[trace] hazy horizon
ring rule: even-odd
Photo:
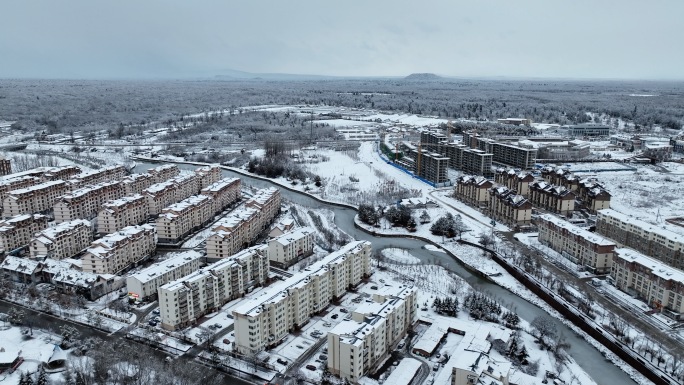
[[[634,0],[595,2],[585,0],[561,3],[530,0],[473,2],[438,0],[426,4],[403,0],[380,0],[366,3],[352,1],[341,5],[326,5],[310,0],[229,4],[218,0],[207,0],[190,3],[178,0],[106,3],[77,0],[58,2],[38,0],[30,2],[10,2],[0,5],[0,9],[6,16],[0,40],[0,78],[49,79],[206,79],[236,71],[260,74],[294,74],[353,78],[402,77],[414,73],[433,73],[441,76],[468,79],[630,80],[661,81],[684,80],[684,51],[675,49],[684,2],[665,0],[655,3],[645,3]]]

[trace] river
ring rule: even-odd
[[[423,248],[427,244],[421,241],[407,238],[389,238],[377,237],[359,230],[354,225],[355,210],[328,204],[320,202],[304,194],[280,188],[282,198],[307,207],[333,210],[335,214],[335,224],[341,229],[357,240],[366,240],[372,242],[374,251],[392,247],[406,249],[413,255],[425,262],[438,262],[443,266],[460,276],[476,290],[487,293],[498,300],[502,305],[516,310],[519,316],[529,322],[539,315],[547,315],[546,311],[503,288],[484,279],[472,273],[459,263],[443,252],[434,252]],[[561,322],[553,318],[559,333],[565,336],[571,347],[568,352],[581,367],[600,385],[622,385],[637,384],[626,373],[603,357],[599,351],[571,329]],[[280,187],[279,185],[259,179],[253,178],[227,170],[223,170],[224,177],[238,177],[246,184],[259,188],[272,187]],[[133,172],[144,172],[148,169],[158,165],[150,163],[138,163]],[[193,170],[199,166],[185,164],[177,164],[180,169]]]

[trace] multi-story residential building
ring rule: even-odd
[[[539,232],[539,242],[549,247],[577,265],[586,267],[587,269],[596,274],[609,273],[613,260],[614,251],[616,243],[602,236],[579,227],[553,215],[548,214],[540,215],[536,222]]]
[[[263,285],[267,282],[269,269],[266,245],[258,245],[210,265],[203,269],[195,272],[159,287],[158,292],[162,322],[162,327],[168,330],[172,330],[189,325],[205,314],[218,308],[232,299],[238,298],[254,287]]]
[[[92,219],[97,216],[98,211],[103,203],[110,200],[118,199],[124,195],[124,189],[120,182],[104,182],[99,184],[80,188],[72,191],[60,197],[54,205],[54,218],[57,223],[68,221],[75,219]]]
[[[6,252],[9,252],[18,248],[29,244],[34,235],[38,232],[47,228],[48,224],[48,220],[47,216],[38,214],[24,214],[6,219],[0,221],[0,256]]]
[[[577,192],[577,199],[589,212],[594,213],[600,210],[610,208],[611,195],[603,186],[592,179],[579,180]]]
[[[202,254],[194,250],[190,250],[179,253],[175,256],[153,265],[127,277],[126,282],[128,295],[130,299],[138,302],[156,299],[158,288],[172,281],[176,280],[193,273],[199,270],[202,263]]]
[[[171,164],[166,164],[147,170],[147,174],[149,174],[153,179],[155,183],[160,183],[175,177],[180,174],[180,170],[177,165]]]
[[[93,241],[93,233],[91,224],[88,220],[76,219],[75,220],[61,223],[41,231],[31,240],[30,247],[30,253],[33,258],[39,259],[50,258],[59,260],[72,257],[83,251]]]
[[[213,225],[211,233],[206,242],[207,257],[208,261],[213,261],[233,255],[243,248],[247,247],[258,235],[260,231],[259,222],[259,210],[255,208],[241,208],[232,212]]]
[[[81,170],[79,167],[71,165],[67,165],[65,166],[53,167],[45,168],[40,177],[43,181],[68,180],[77,175],[81,174]]]
[[[218,212],[222,210],[240,199],[241,195],[241,180],[238,178],[225,178],[205,187],[201,189],[201,194],[212,198],[212,208],[213,212]]]
[[[153,255],[156,249],[157,235],[155,227],[148,224],[137,226],[132,226],[126,227],[113,234],[108,235],[93,242],[87,250],[82,259],[82,270],[88,272],[99,274],[118,274],[130,268],[147,259]]]
[[[178,242],[193,231],[199,228],[213,218],[214,212],[212,209],[212,199],[203,195],[196,195],[163,209],[156,220],[156,226],[158,234],[158,242],[163,243],[174,244]]]
[[[522,172],[511,169],[506,169],[500,168],[496,170],[495,177],[495,182],[517,192],[516,193],[527,198],[529,195],[529,186],[535,179],[533,175],[528,172]]]
[[[109,201],[102,204],[101,208],[97,216],[97,232],[101,234],[106,234],[113,233],[124,227],[140,224],[147,220],[149,214],[149,210],[146,198],[142,195],[136,194],[136,195],[124,197],[119,199]]]
[[[534,168],[537,157],[537,148],[530,148],[519,146],[509,143],[492,142],[492,152],[493,156],[491,160],[495,163],[502,164],[516,168],[519,168],[525,170]]]
[[[610,127],[606,125],[585,123],[571,126],[568,127],[568,135],[572,137],[608,137],[610,134]]]
[[[481,207],[486,207],[489,203],[489,189],[493,187],[493,183],[482,176],[467,175],[457,178],[454,194],[458,199],[472,206],[480,208]]]
[[[535,145],[538,151],[538,159],[553,160],[576,160],[588,157],[591,153],[591,147],[589,142],[575,139],[577,140],[551,142],[537,143]]]
[[[15,190],[22,189],[36,185],[42,181],[39,178],[32,176],[25,175],[25,176],[14,177],[5,179],[0,179],[0,199],[4,200],[8,192]]]
[[[623,214],[611,209],[598,210],[596,224],[596,232],[615,241],[620,247],[624,246],[632,248],[678,269],[684,269],[684,236],[668,229],[663,225],[654,225],[629,215]]]
[[[12,170],[11,163],[10,159],[7,159],[3,157],[0,157],[0,176],[2,176],[12,174]]]
[[[684,320],[684,271],[672,267],[660,261],[642,254],[632,249],[619,248],[615,250],[610,276],[616,287],[632,295],[642,299],[655,308],[661,310],[665,314],[676,320]]]
[[[68,181],[72,188],[79,188],[100,183],[114,181],[119,181],[126,176],[126,170],[124,166],[120,165],[110,166],[76,175]]]
[[[443,185],[449,181],[447,173],[447,169],[449,165],[450,159],[446,156],[441,155],[437,153],[425,151],[420,151],[413,150],[412,154],[415,160],[415,167],[414,172],[417,176],[425,179],[437,185]]]
[[[522,125],[527,126],[531,126],[531,120],[526,118],[499,118],[501,119],[497,119],[497,122],[501,124],[506,124],[519,126]]]
[[[165,182],[157,183],[144,190],[143,195],[147,197],[150,215],[155,215],[159,213],[166,207],[172,204],[183,200],[198,193],[199,189],[199,181],[196,174],[188,174],[175,177]]]
[[[307,323],[312,315],[321,312],[334,300],[344,295],[347,289],[356,285],[371,273],[370,264],[371,244],[366,241],[356,241],[347,245],[304,270],[283,281],[277,282],[258,295],[233,309],[235,336],[234,350],[241,354],[252,355],[278,343],[290,332],[300,328]]]
[[[260,221],[259,226],[263,229],[280,213],[281,205],[281,198],[280,191],[276,188],[272,187],[270,188],[266,188],[259,190],[245,203],[245,207],[257,208],[260,214],[259,219]]]
[[[196,169],[195,172],[199,179],[199,188],[202,189],[213,184],[217,182],[221,179],[222,172],[220,167],[215,165],[210,165],[202,167]]]
[[[548,184],[547,182],[537,181],[530,185],[530,194],[529,198],[535,207],[563,215],[569,215],[575,208],[575,193],[566,187]]]
[[[313,229],[306,227],[302,227],[284,234],[275,238],[270,240],[268,244],[269,250],[269,259],[271,264],[282,268],[286,268],[299,261],[313,254],[314,240],[314,233]]]
[[[3,201],[3,216],[7,217],[26,214],[46,212],[50,210],[57,199],[68,191],[68,186],[64,181],[58,180],[56,181],[47,182],[21,189],[13,190],[8,192]]]
[[[481,175],[489,178],[493,177],[492,166],[493,154],[481,150],[475,149],[464,148],[461,153],[461,165],[459,169],[468,174]]]
[[[533,206],[525,197],[517,194],[515,190],[512,190],[504,186],[496,187],[489,190],[489,203],[487,207],[486,213],[495,220],[519,228],[523,226],[527,226],[531,224],[531,217]]]
[[[357,383],[362,376],[379,365],[382,361],[388,357],[395,347],[413,325],[416,319],[417,291],[413,286],[401,286],[388,288],[384,294],[373,294],[373,302],[366,302],[353,311],[351,320],[345,320],[338,324],[327,335],[328,358],[327,364],[329,372],[353,383]]]
[[[132,174],[127,176],[121,180],[125,190],[125,194],[128,196],[139,194],[143,194],[144,190],[148,188],[157,182],[154,176],[148,173],[144,173],[140,174]]]

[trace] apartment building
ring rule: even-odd
[[[43,181],[68,180],[77,175],[81,174],[82,171],[79,167],[71,165],[65,165],[67,166],[51,167],[45,168],[41,173],[40,177]]]
[[[616,243],[602,236],[579,227],[553,215],[548,214],[540,215],[536,222],[539,232],[539,242],[549,247],[571,261],[579,266],[583,266],[593,273],[598,274],[609,273],[612,266],[614,250],[617,246]]]
[[[307,227],[303,227],[289,232],[270,240],[268,244],[269,252],[268,251],[270,264],[281,268],[286,268],[299,261],[313,254],[314,240],[314,230]]]
[[[623,214],[611,209],[598,210],[596,224],[596,232],[615,241],[621,247],[629,247],[679,269],[684,269],[684,236],[668,229],[663,225],[654,225],[630,215]]]
[[[210,236],[206,239],[207,261],[215,261],[229,256],[248,246],[259,234],[260,230],[259,221],[259,210],[255,208],[241,208],[233,211],[213,225]]]
[[[415,165],[414,172],[417,176],[427,180],[437,185],[444,185],[449,181],[447,173],[447,169],[449,165],[450,159],[447,157],[435,152],[422,151],[420,152],[413,150],[412,155],[415,160]]]
[[[497,119],[497,122],[501,124],[515,125],[518,126],[522,125],[527,126],[531,126],[531,120],[526,118],[499,118],[501,119]]]
[[[614,254],[612,268],[610,272],[610,276],[616,287],[625,292],[642,299],[655,308],[662,311],[662,313],[678,321],[684,320],[684,271],[672,267],[662,262],[631,249],[623,248],[616,248]]]
[[[79,174],[68,180],[69,184],[74,188],[79,188],[100,183],[114,181],[119,181],[125,177],[127,172],[124,166],[120,165],[106,167]]]
[[[486,212],[489,216],[495,220],[517,228],[530,225],[531,223],[531,216],[533,207],[530,201],[521,195],[518,195],[515,190],[512,190],[504,186],[500,186],[489,189],[489,201]]]
[[[80,188],[72,191],[60,197],[54,205],[53,209],[55,221],[58,223],[69,221],[76,219],[86,219],[90,220],[96,217],[102,204],[107,201],[117,199],[123,196],[125,192],[121,183],[115,181],[113,182],[103,182],[99,184]]]
[[[162,327],[168,330],[173,330],[190,325],[206,313],[213,311],[229,301],[240,297],[253,288],[267,283],[269,270],[267,250],[266,245],[258,245],[225,259],[221,260],[202,269],[159,287],[158,292],[162,322]]]
[[[492,166],[493,158],[493,154],[481,150],[475,149],[463,148],[461,154],[461,165],[459,169],[468,174],[479,175],[489,178],[493,178]]]
[[[530,148],[519,146],[510,143],[492,142],[492,152],[493,156],[492,159],[494,163],[502,164],[516,168],[519,168],[525,170],[533,169],[537,158],[537,148]]]
[[[213,212],[218,212],[239,200],[241,196],[241,180],[238,178],[224,178],[201,189],[201,194],[212,198],[212,208]]]
[[[0,176],[2,176],[12,174],[12,170],[11,163],[10,159],[7,159],[3,157],[0,157]]]
[[[132,174],[127,176],[120,181],[123,186],[125,191],[125,196],[132,196],[138,194],[143,194],[144,190],[157,183],[155,178],[152,174],[146,173],[140,174]]]
[[[177,165],[171,164],[166,164],[153,168],[147,170],[147,174],[151,176],[155,183],[160,183],[175,177],[180,174],[180,170]]]
[[[575,139],[577,140],[554,142],[545,142],[536,144],[538,152],[538,159],[553,160],[576,160],[588,157],[591,153],[591,147],[589,142]]]
[[[457,178],[454,193],[455,197],[464,202],[472,206],[480,208],[481,207],[486,207],[489,203],[489,189],[493,188],[493,183],[482,176],[467,175]]]
[[[10,191],[27,188],[38,184],[41,182],[39,178],[32,176],[24,176],[16,177],[4,179],[0,179],[0,202],[4,201],[7,194]]]
[[[146,196],[148,203],[150,215],[155,215],[160,213],[163,209],[172,204],[183,200],[198,193],[198,177],[194,174],[189,174],[176,177],[167,181],[155,184],[144,190],[142,195]]]
[[[97,216],[97,232],[100,234],[106,234],[113,233],[124,227],[140,224],[146,221],[149,215],[149,210],[146,198],[142,195],[136,194],[137,195],[129,196],[109,201],[102,204]]]
[[[600,210],[610,208],[611,195],[601,184],[597,183],[595,179],[585,179],[579,181],[577,192],[577,200],[590,212],[594,214]]]
[[[126,278],[126,283],[129,299],[134,300],[138,302],[156,299],[158,292],[158,288],[172,281],[176,280],[193,273],[199,270],[202,263],[202,254],[194,250],[181,252],[170,258],[142,270]]]
[[[276,188],[272,187],[270,188],[266,188],[259,190],[245,203],[245,207],[257,208],[259,211],[259,228],[264,229],[280,213],[281,205],[281,198],[280,191]]]
[[[220,167],[216,165],[210,165],[202,167],[196,169],[195,172],[199,179],[199,188],[202,189],[207,187],[217,182],[221,179],[222,173]]]
[[[573,125],[568,127],[568,135],[572,137],[608,137],[610,134],[610,127],[606,125],[586,123],[584,124]]]
[[[75,219],[75,220],[60,223],[53,227],[47,228],[37,233],[30,243],[30,256],[37,259],[49,258],[59,260],[74,257],[88,247],[93,239],[93,234],[91,222],[83,219]]]
[[[21,189],[13,190],[8,192],[3,201],[3,216],[7,217],[19,215],[46,212],[50,210],[59,197],[65,194],[69,189],[67,184],[64,181],[58,180],[43,183]]]
[[[98,274],[118,274],[134,266],[150,257],[155,253],[157,240],[157,235],[155,227],[148,224],[136,226],[129,226],[95,241],[90,245],[82,259],[82,270],[86,272],[90,272]]]
[[[34,235],[38,232],[47,228],[48,224],[48,220],[47,216],[38,214],[25,214],[12,217],[4,220],[0,220],[0,256],[6,253],[29,244]]]
[[[536,208],[564,215],[570,215],[575,209],[575,193],[566,187],[554,185],[541,181],[537,181],[530,184],[530,200]]]
[[[371,243],[366,241],[357,241],[349,244],[289,278],[275,283],[244,303],[233,309],[235,336],[234,350],[242,354],[251,355],[275,345],[290,333],[306,324],[312,315],[324,310],[332,301],[344,295],[348,288],[355,286],[371,273],[370,266]]]
[[[163,209],[156,220],[156,226],[158,234],[158,243],[175,244],[181,240],[193,231],[198,229],[214,217],[214,212],[212,209],[213,203],[211,198],[203,195],[194,195],[180,202]]]
[[[379,364],[388,357],[395,347],[413,325],[416,319],[417,290],[413,287],[400,285],[396,287],[391,287],[382,294],[374,294],[372,303],[366,302],[353,311],[351,320],[344,320],[333,328],[327,335],[328,361],[328,370],[333,374],[352,383],[357,383],[361,377],[371,370],[376,369]]]
[[[495,182],[506,187],[511,190],[515,190],[519,194],[526,198],[529,196],[529,186],[535,179],[533,175],[528,172],[521,171],[517,171],[513,169],[498,168],[495,173]]]

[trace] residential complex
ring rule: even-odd
[[[530,225],[533,206],[525,197],[516,193],[516,191],[504,186],[491,188],[489,191],[489,202],[485,213],[495,220],[514,227],[521,227]]]
[[[610,127],[606,125],[586,123],[587,124],[581,124],[573,125],[568,127],[568,135],[572,137],[608,137],[610,134]]]
[[[102,204],[97,216],[97,232],[101,234],[106,234],[113,233],[124,227],[140,224],[146,221],[149,215],[148,209],[147,200],[144,196],[137,194],[136,195],[124,197],[119,199],[109,201]]]
[[[529,195],[529,184],[535,181],[534,176],[528,172],[522,172],[511,169],[500,168],[496,170],[495,177],[495,182],[500,185],[502,185],[512,190],[515,190],[517,194],[527,198]]]
[[[121,183],[117,181],[105,182],[95,185],[83,187],[72,191],[60,197],[54,205],[54,218],[57,223],[69,221],[76,219],[93,219],[97,214],[102,204],[107,201],[117,199],[123,196],[125,192]]]
[[[194,195],[180,202],[174,204],[162,210],[156,220],[156,226],[158,234],[158,242],[166,244],[176,244],[193,231],[198,229],[212,219],[215,213],[212,209],[212,198],[202,195]]]
[[[3,157],[0,157],[0,176],[2,176],[12,174],[12,170],[11,163],[10,159],[7,159]]]
[[[195,172],[199,179],[199,188],[202,189],[207,187],[219,181],[222,175],[221,168],[215,165],[208,165],[196,169]]]
[[[210,265],[202,269],[159,287],[158,292],[163,329],[172,330],[189,325],[205,314],[215,310],[232,299],[238,298],[254,287],[267,284],[269,269],[267,250],[266,245],[260,245],[242,251],[237,254]]]
[[[529,198],[530,200],[536,208],[564,215],[569,215],[575,208],[575,193],[566,187],[554,185],[541,181],[536,181],[530,185],[530,193]]]
[[[537,158],[537,149],[520,146],[509,143],[493,142],[492,145],[493,162],[525,170],[525,169],[533,169]]]
[[[180,170],[177,165],[171,164],[165,164],[157,167],[153,168],[147,170],[147,174],[154,180],[154,183],[157,183],[165,181],[175,177],[180,174]]]
[[[629,215],[623,214],[611,209],[603,209],[598,212],[596,223],[596,232],[615,241],[621,247],[625,246],[632,248],[678,269],[684,269],[684,236],[669,230],[664,225],[654,225]]]
[[[48,227],[48,220],[47,216],[38,214],[25,214],[23,215],[15,216],[4,220],[0,220],[0,256],[6,253],[29,244],[34,235],[38,232]]]
[[[543,177],[546,182],[564,187],[574,192],[576,201],[580,203],[582,207],[592,213],[596,213],[597,211],[610,207],[611,194],[594,178],[581,178],[571,173],[569,170],[561,168],[545,167],[541,172]]]
[[[24,175],[26,176],[16,177],[4,179],[0,179],[0,199],[4,200],[4,199],[9,191],[27,188],[41,183],[41,179],[33,176]]]
[[[196,174],[187,174],[179,176],[167,181],[155,184],[144,190],[143,195],[147,197],[150,215],[155,215],[159,213],[166,207],[189,197],[195,195],[199,192],[199,182]]]
[[[593,273],[598,274],[606,273],[610,272],[613,261],[614,250],[617,245],[612,241],[594,233],[574,225],[562,219],[552,215],[545,214],[540,216],[536,221],[539,232],[538,238],[539,242],[549,247],[557,252],[577,265],[585,267]]]
[[[139,263],[152,256],[156,250],[157,236],[155,227],[148,224],[137,226],[132,226],[126,227],[113,234],[108,235],[93,242],[87,250],[82,259],[82,267],[83,271],[99,274],[119,274],[123,271]]]
[[[490,196],[489,195],[489,189],[493,188],[493,183],[482,176],[477,176],[468,175],[457,178],[454,194],[458,199],[472,206],[479,208],[485,208],[489,203]]]
[[[466,174],[481,175],[487,177],[492,177],[493,175],[492,169],[493,155],[484,151],[476,149],[463,148],[461,152],[461,166],[458,168]]]
[[[30,253],[32,257],[37,259],[50,258],[59,260],[75,256],[84,250],[93,240],[92,224],[88,221],[83,219],[75,219],[75,220],[61,223],[41,231],[31,240],[30,249]]]
[[[425,179],[437,185],[442,185],[448,182],[447,169],[449,165],[449,158],[438,153],[423,151],[419,152],[415,151],[412,154],[415,161],[415,175]]]
[[[75,188],[85,187],[87,185],[92,185],[100,183],[121,180],[126,174],[125,166],[120,165],[103,168],[83,173],[73,176],[73,178],[68,180],[69,184]]]
[[[661,309],[663,313],[676,320],[684,320],[684,271],[672,267],[660,261],[642,254],[632,249],[620,248],[615,249],[610,276],[617,288],[641,299],[657,309]]]
[[[344,320],[333,328],[327,335],[328,358],[327,365],[330,372],[353,383],[358,383],[359,379],[371,369],[376,368],[381,361],[387,358],[399,342],[413,325],[416,319],[417,290],[413,287],[400,285],[396,287],[383,287],[381,292],[374,294],[371,302],[366,302],[353,311],[351,320]]]
[[[271,265],[283,268],[286,268],[299,261],[313,254],[314,240],[314,230],[307,227],[302,227],[279,236],[270,240],[268,244],[269,252],[268,252]]]
[[[40,213],[49,211],[57,200],[68,191],[69,187],[64,181],[56,180],[35,185],[30,187],[9,191],[3,201],[3,216],[7,217],[25,214]]]
[[[201,194],[212,198],[212,211],[216,213],[236,202],[241,198],[241,180],[238,178],[224,178],[201,189]]]
[[[138,194],[143,194],[144,190],[156,183],[158,183],[153,175],[148,173],[144,173],[142,174],[132,174],[127,176],[121,180],[121,182],[124,188],[126,196],[130,196]]]
[[[202,263],[202,254],[194,250],[179,253],[175,256],[155,264],[136,273],[127,277],[126,281],[128,297],[139,302],[157,298],[158,288],[169,282],[179,279],[192,273],[199,270]]]
[[[242,354],[252,355],[276,344],[290,332],[301,327],[308,322],[312,315],[323,310],[334,300],[343,296],[348,288],[355,286],[371,273],[370,264],[371,244],[366,241],[357,241],[349,244],[289,278],[283,281],[277,282],[233,310],[235,337],[234,350]]]

